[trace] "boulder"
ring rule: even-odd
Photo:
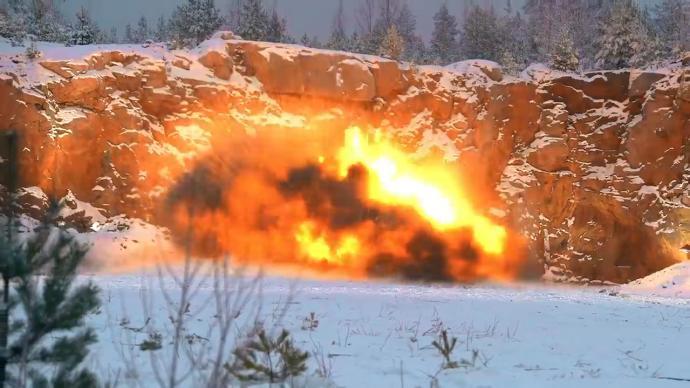
[[[690,102],[690,68],[688,69],[684,69],[680,76],[680,83],[678,91],[678,97],[681,101],[686,102]]]
[[[409,86],[409,84],[405,78],[397,62],[382,59],[369,66],[369,68],[373,75],[376,88],[376,96],[387,98],[391,98],[404,92]]]
[[[603,105],[601,101],[596,101],[579,89],[561,82],[552,81],[545,84],[539,92],[544,100],[549,99],[558,102],[564,103],[569,114],[574,114],[583,113],[591,109],[599,108]]]
[[[362,102],[371,100],[375,97],[376,89],[373,75],[366,64],[362,60],[352,57],[347,57],[337,54],[305,51],[300,53],[298,57],[299,66],[304,78],[304,93],[311,96]]]
[[[102,77],[91,75],[81,75],[63,81],[48,83],[47,88],[52,94],[56,102],[60,104],[80,106],[96,110],[104,110],[107,97],[104,79]]]
[[[539,130],[550,136],[563,136],[566,130],[568,118],[568,113],[565,108],[565,104],[559,103],[550,108],[546,107],[541,111],[539,122]]]
[[[160,118],[173,113],[180,112],[183,104],[183,100],[180,96],[173,94],[169,91],[151,88],[152,87],[144,87],[141,91],[140,103],[143,111],[156,117]]]
[[[161,88],[166,86],[168,79],[164,61],[160,61],[146,60],[138,69],[142,75],[142,83],[146,86],[154,88]]]
[[[89,69],[89,65],[85,62],[65,61],[45,60],[38,62],[41,66],[64,78],[68,79],[78,75],[85,73]]]
[[[255,75],[258,80],[262,83],[264,90],[269,93],[274,94],[288,94],[299,95],[304,93],[304,75],[298,62],[296,56],[296,51],[292,50],[285,51],[280,49],[280,46],[275,48],[265,48],[243,42],[233,42],[227,46],[232,55],[241,52],[243,56],[244,65],[247,67],[250,75]]]
[[[462,74],[479,74],[484,76],[493,81],[498,82],[502,81],[503,77],[503,71],[500,65],[496,62],[485,60],[472,59],[451,64],[445,67],[450,71]]]
[[[690,66],[690,51],[685,51],[681,56],[681,62],[682,66]]]
[[[172,62],[171,62],[173,66],[184,70],[190,70],[192,61],[189,59],[185,57],[181,56],[175,56],[172,60]]]
[[[544,171],[553,172],[566,169],[567,167],[567,161],[570,151],[565,139],[555,138],[539,138],[532,143],[531,147],[533,150],[528,156],[528,162],[533,166]]]
[[[199,57],[199,62],[204,66],[210,69],[216,77],[225,80],[229,80],[233,70],[233,63],[231,58],[225,53],[214,50],[210,50]]]
[[[630,75],[630,81],[629,94],[630,98],[643,98],[647,92],[652,86],[656,82],[665,77],[665,75],[661,73],[652,72],[648,71],[632,71]]]

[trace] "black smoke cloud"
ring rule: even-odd
[[[324,221],[334,230],[340,230],[350,228],[368,220],[376,220],[380,212],[375,208],[367,205],[362,198],[364,191],[364,183],[366,179],[366,170],[361,166],[354,166],[350,168],[346,177],[341,180],[327,176],[319,165],[308,165],[303,167],[291,170],[285,180],[279,182],[280,191],[288,198],[298,197],[303,200],[311,217]]]
[[[416,281],[446,282],[455,279],[451,272],[452,260],[474,261],[480,256],[473,244],[471,232],[458,234],[450,243],[448,238],[438,235],[431,226],[410,209],[373,204],[366,200],[367,171],[362,165],[351,166],[346,177],[334,177],[317,164],[309,164],[291,169],[282,177],[253,165],[234,163],[220,168],[216,165],[200,163],[191,171],[183,175],[169,191],[162,214],[170,223],[169,215],[172,209],[181,204],[189,208],[191,212],[217,211],[224,212],[227,201],[252,200],[243,198],[227,198],[226,193],[231,191],[238,175],[248,169],[263,176],[286,201],[300,200],[304,204],[310,218],[314,219],[336,231],[353,230],[365,222],[373,222],[374,232],[367,243],[376,245],[390,236],[410,235],[409,241],[404,242],[404,254],[381,251],[366,259],[368,263],[367,270],[372,277],[392,277]],[[194,254],[209,256],[219,256],[226,253],[218,250],[218,237],[194,231],[191,235]],[[185,246],[190,236],[187,230],[182,230],[174,225],[168,224],[179,245]],[[269,223],[256,229],[275,227],[276,223]],[[412,233],[394,233],[407,229]],[[263,214],[257,214],[257,218],[263,218]],[[293,232],[285,231],[286,235]]]

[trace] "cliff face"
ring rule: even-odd
[[[685,257],[680,248],[690,243],[690,69],[686,66],[654,71],[616,71],[576,75],[550,73],[532,66],[519,78],[503,76],[499,67],[483,61],[466,62],[448,68],[416,67],[374,57],[280,45],[232,40],[230,34],[219,34],[192,52],[168,51],[160,47],[109,46],[80,48],[42,48],[43,56],[30,62],[21,51],[0,54],[0,130],[16,129],[20,135],[21,185],[62,196],[71,191],[72,203],[89,203],[107,217],[123,214],[156,222],[156,207],[165,197],[167,189],[195,160],[212,150],[222,152],[224,134],[230,131],[288,131],[292,128],[341,129],[354,124],[381,128],[417,157],[435,153],[458,165],[486,213],[500,219],[525,238],[530,261],[552,277],[622,282],[646,275]],[[46,202],[31,188],[22,195],[23,212],[37,214]],[[73,211],[72,221],[87,231],[93,212]],[[6,173],[0,173],[0,183],[7,179]]]

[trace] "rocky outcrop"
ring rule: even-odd
[[[0,59],[0,131],[16,130],[21,138],[22,187],[22,211],[36,216],[46,204],[39,192],[68,197],[72,212],[65,218],[85,232],[96,217],[122,214],[155,221],[157,205],[165,198],[167,188],[208,148],[222,146],[223,134],[229,131],[283,130],[297,127],[342,128],[355,123],[375,126],[394,136],[404,148],[418,155],[438,155],[459,165],[470,193],[487,214],[498,217],[525,238],[530,257],[550,278],[622,282],[649,274],[677,260],[690,240],[690,69],[681,67],[655,71],[628,70],[577,75],[530,71],[522,78],[507,77],[493,62],[469,61],[447,68],[413,66],[375,57],[285,45],[233,40],[232,34],[221,35],[192,52],[169,52],[160,46],[95,48],[91,50],[64,49],[56,56],[47,49],[35,63],[19,54]],[[0,184],[8,178],[0,171]],[[91,205],[86,215],[80,209]]]

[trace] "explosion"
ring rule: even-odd
[[[474,237],[484,252],[496,255],[503,253],[505,246],[506,232],[504,228],[493,223],[488,219],[476,213],[458,184],[456,179],[445,166],[417,165],[411,162],[407,156],[386,142],[380,141],[380,131],[376,143],[371,144],[362,137],[361,130],[355,127],[347,130],[345,145],[340,154],[341,175],[345,175],[347,169],[358,164],[365,166],[370,173],[368,184],[368,199],[392,206],[409,206],[431,223],[436,230],[444,231],[467,227],[472,228],[474,232]]]
[[[345,129],[344,139],[332,145],[311,133],[293,133],[280,136],[261,134],[234,139],[223,145],[236,153],[203,160],[169,192],[167,222],[181,244],[191,245],[194,254],[213,257],[228,253],[238,262],[272,268],[302,268],[313,272],[348,278],[393,277],[427,281],[467,281],[481,279],[505,280],[514,278],[520,270],[520,259],[505,253],[510,239],[506,229],[481,213],[463,190],[457,171],[444,162],[415,160],[376,130],[370,134],[357,127]]]

